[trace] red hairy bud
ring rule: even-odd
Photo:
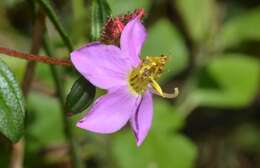
[[[115,17],[109,17],[104,26],[101,34],[101,38],[100,40],[102,43],[109,44],[119,45],[119,42],[121,34],[126,24],[131,20],[137,17],[142,18],[144,15],[144,9],[140,8],[141,9],[137,9],[133,12],[123,15]]]

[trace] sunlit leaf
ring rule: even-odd
[[[223,48],[231,47],[243,42],[251,40],[260,41],[260,20],[259,22],[260,14],[260,8],[256,8],[248,12],[245,12],[239,16],[239,15],[234,18],[231,19],[224,24],[220,33],[219,45]]]
[[[132,133],[126,133],[119,136],[114,143],[114,149],[115,155],[119,164],[121,168],[132,168],[157,167],[170,168],[175,167],[188,168],[192,168],[196,155],[196,147],[185,137],[179,134],[166,136],[167,135],[154,134],[154,132],[151,132],[145,143],[140,148],[136,147]]]
[[[139,147],[136,146],[134,136],[130,131],[124,132],[116,136],[113,142],[113,152],[117,159],[117,162],[120,168],[134,168],[155,167],[170,168],[174,167],[187,168],[192,168],[197,152],[196,148],[193,143],[184,136],[177,133],[176,134],[176,130],[180,128],[184,120],[178,114],[173,112],[173,107],[165,102],[161,101],[156,101],[154,116],[154,120],[152,128],[146,139],[143,144]]]
[[[256,58],[251,58],[245,55],[237,54],[227,54],[217,58],[210,63],[207,68],[208,73],[213,77],[220,87],[215,89],[210,89],[200,88],[191,95],[202,104],[201,105],[221,107],[239,107],[248,105],[252,101],[256,95],[258,88],[259,90],[260,72],[260,65],[259,60],[255,59]]]
[[[174,106],[172,106],[169,102],[155,99],[154,106],[154,117],[153,121],[152,130],[157,132],[160,133],[166,133],[170,131],[176,131],[180,129],[184,126],[185,119],[184,116],[179,113],[176,113],[175,110]]]
[[[187,29],[192,37],[196,42],[204,40],[207,35],[208,35],[212,25],[214,13],[214,0],[177,0],[175,4],[174,2],[173,5],[177,5],[177,8],[185,22]]]

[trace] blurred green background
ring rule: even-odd
[[[170,58],[160,82],[165,90],[171,92],[175,86],[180,88],[180,96],[176,99],[172,100],[155,97],[154,104],[154,118],[153,125],[147,138],[140,148],[136,147],[134,137],[131,131],[128,127],[112,135],[98,135],[73,127],[81,147],[81,156],[87,168],[231,168],[255,168],[260,167],[260,48],[260,0],[254,0],[123,0],[108,0],[113,16],[126,13],[140,7],[145,9],[146,14],[144,20],[148,33],[148,37],[142,52],[142,56],[166,54]],[[63,132],[62,115],[56,96],[51,72],[48,65],[42,64],[37,64],[36,74],[27,101],[27,111],[25,137],[26,138],[24,168],[67,168],[72,166],[68,163],[68,149]],[[28,1],[20,0],[1,0],[0,5],[0,46],[11,48],[29,53],[31,45],[32,23],[32,15]],[[51,3],[72,40],[75,48],[79,47],[90,41],[90,20],[91,0],[52,0]],[[68,53],[61,39],[49,20],[47,20],[47,30],[50,36],[49,41],[54,49],[54,55],[60,58],[68,58]],[[22,80],[26,62],[13,58],[9,58],[0,54],[1,59],[5,61],[14,73],[18,81]],[[4,138],[0,136],[0,168],[7,168],[10,162],[11,144]],[[68,69],[58,69],[65,72],[66,94],[76,78]],[[84,113],[71,117],[74,124]],[[98,89],[98,95],[103,94]],[[46,55],[42,49],[41,54]]]

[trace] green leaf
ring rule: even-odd
[[[47,96],[43,94],[35,92],[31,92],[28,98],[28,109],[31,113],[27,118],[27,127],[26,131],[27,131],[26,137],[27,145],[27,151],[31,152],[35,152],[51,144],[57,144],[64,143],[66,139],[64,135],[62,115],[59,103],[57,99],[53,97]]]
[[[24,68],[26,65],[26,61],[25,61],[21,59],[19,59],[7,57],[3,54],[0,54],[0,58],[7,64],[14,74],[15,77],[18,82],[22,81],[25,68]]]
[[[196,148],[194,144],[189,140],[185,137],[179,134],[166,136],[166,135],[155,134],[154,132],[150,132],[146,141],[139,149],[136,145],[132,134],[130,133],[121,134],[113,143],[113,151],[117,159],[118,164],[120,168],[137,168],[152,167],[173,168],[173,167],[180,168],[192,168],[192,166],[196,157]]]
[[[160,79],[161,80],[163,81],[184,69],[186,67],[188,60],[188,54],[187,49],[182,38],[181,37],[179,33],[174,26],[168,20],[164,19],[160,20],[148,30],[148,34],[149,34],[145,43],[144,46],[142,53],[143,56],[149,56],[151,55],[158,56],[162,54],[166,55],[170,58],[166,65],[165,70],[162,75]]]
[[[77,114],[85,110],[93,101],[95,96],[95,92],[96,90],[94,86],[83,77],[80,77],[73,85],[67,97],[66,101],[66,105],[70,114]]]
[[[153,125],[148,135],[142,145],[139,147],[136,146],[134,137],[131,131],[127,129],[127,132],[122,132],[114,137],[112,146],[113,152],[117,159],[118,164],[120,168],[135,168],[154,167],[171,168],[175,167],[180,168],[191,168],[196,157],[197,153],[196,146],[188,139],[182,135],[178,134],[176,131],[182,127],[185,120],[179,113],[175,113],[173,106],[163,101],[155,101],[155,113]]]
[[[259,59],[253,58],[246,55],[238,54],[225,54],[215,59],[208,65],[207,70],[209,74],[218,84],[219,88],[200,88],[194,92],[193,92],[191,96],[198,101],[202,105],[220,107],[242,107],[246,106],[253,100],[257,93],[257,89],[259,89],[260,73],[260,66]]]
[[[15,79],[13,74],[4,62],[0,60],[0,132],[4,135],[14,143],[18,141],[21,137],[23,135],[24,127],[24,120],[25,114],[24,103],[22,95],[18,85]]]
[[[106,0],[93,0],[92,4],[91,17],[91,40],[94,41],[99,39],[100,37],[103,25],[107,19],[111,14],[111,10]]]
[[[22,0],[7,0],[9,1],[5,1],[1,2],[5,5],[4,6],[9,8],[14,6],[18,4],[18,3],[25,2]]]
[[[146,0],[126,0],[122,1],[114,0],[107,0],[111,7],[113,16],[124,14],[127,12],[131,12],[138,8],[144,8],[146,12],[147,10],[148,12],[151,2]]]
[[[214,0],[177,0],[176,3],[177,4],[173,3],[173,5],[177,5],[177,8],[183,18],[187,28],[192,38],[197,42],[201,42],[208,36],[209,32],[211,29],[214,14],[214,7],[215,3]]]
[[[178,113],[176,113],[174,106],[172,106],[169,102],[159,99],[155,99],[154,106],[154,117],[153,121],[152,130],[158,132],[158,134],[166,133],[170,131],[176,131],[180,129],[184,126],[185,118],[182,114]]]
[[[259,22],[260,14],[260,9],[259,7],[257,8],[252,10],[248,12],[246,12],[228,21],[224,24],[220,33],[220,37],[219,44],[222,48],[226,48],[235,46],[242,42],[252,40],[256,40],[260,41],[260,20]]]

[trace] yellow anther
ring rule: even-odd
[[[130,72],[128,80],[129,80],[129,84],[130,90],[134,92],[136,94],[143,94],[149,84],[152,86],[152,92],[166,98],[176,98],[179,93],[178,88],[175,88],[174,93],[171,94],[163,92],[160,86],[157,82],[156,79],[158,79],[162,72],[165,64],[167,60],[167,56],[162,55],[160,56],[155,56],[151,57],[147,56],[145,58],[139,66],[135,68]]]
[[[159,85],[156,81],[162,72],[162,71],[167,59],[167,56],[162,56],[155,56],[151,57],[147,56],[143,59],[141,64],[137,67],[132,70],[129,75],[129,85],[131,90],[138,94],[142,94],[145,90],[147,88],[148,84],[151,84],[157,91],[163,95],[162,92],[162,90]]]

